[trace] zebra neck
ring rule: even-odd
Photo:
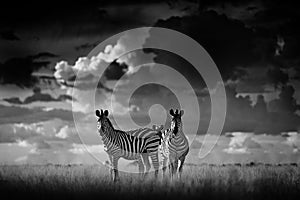
[[[107,137],[109,137],[113,135],[112,133],[116,131],[115,130],[111,123],[107,120],[105,120],[102,124],[102,128],[101,126],[104,135]]]
[[[177,135],[182,134],[182,126],[178,127],[177,127],[172,130],[173,134]]]
[[[182,132],[182,127],[181,130],[180,128],[174,138],[177,139],[181,138],[185,138],[186,140],[186,137],[183,131]]]

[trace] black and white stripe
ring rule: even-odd
[[[170,113],[172,117],[171,124],[171,128],[164,131],[162,135],[162,143],[160,147],[161,154],[163,159],[163,171],[165,175],[165,173],[166,167],[168,162],[170,173],[172,178],[175,173],[177,173],[177,169],[178,169],[180,177],[182,172],[184,162],[187,154],[188,154],[189,150],[189,144],[187,139],[182,129],[183,127],[181,117],[184,113],[182,109],[181,111],[176,110],[174,114],[173,108],[172,110],[171,108]],[[178,161],[180,161],[180,163],[179,170],[178,168]]]
[[[127,131],[126,133],[133,136],[144,139],[152,137],[156,135],[158,135],[162,137],[162,133],[163,125],[159,126],[153,125],[152,129],[150,128],[141,128],[134,130]],[[144,153],[142,154],[144,165],[146,168],[146,174],[150,171],[151,167],[149,159],[149,157],[151,158],[154,169],[158,169],[159,167],[159,159],[156,152],[148,154],[149,153]],[[155,146],[155,150],[158,150],[157,147],[158,146]],[[152,145],[156,145],[155,143]],[[150,149],[150,146],[149,147]]]
[[[157,177],[159,164],[158,161],[158,149],[161,142],[161,134],[154,134],[150,137],[142,138],[131,135],[124,131],[114,129],[108,117],[108,110],[102,111],[96,110],[96,115],[98,118],[98,122],[97,127],[105,147],[105,151],[108,153],[110,160],[112,164],[114,175],[114,180],[118,180],[118,159],[123,158],[129,160],[138,160],[139,164],[139,171],[142,172],[144,171],[143,160],[146,156],[150,156],[152,160],[155,170],[155,174]]]

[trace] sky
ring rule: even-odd
[[[0,164],[7,164],[68,164],[73,163],[92,164],[108,160],[96,128],[95,109],[109,109],[111,119],[116,127],[125,130],[163,124],[167,128],[170,122],[169,109],[182,107],[185,111],[183,118],[184,130],[192,146],[187,162],[204,163],[238,163],[257,162],[268,163],[299,162],[300,134],[300,36],[298,6],[289,1],[258,0],[254,1],[187,0],[151,1],[112,1],[89,1],[68,3],[56,2],[18,2],[12,1],[0,7]],[[126,51],[138,46],[142,47],[151,45],[157,36],[152,28],[142,29],[132,34],[123,31],[141,27],[160,27],[178,31],[190,37],[201,45],[216,64],[222,78],[226,93],[227,107],[225,123],[220,136],[216,133],[207,133],[212,114],[211,95],[215,92],[209,90],[204,79],[186,59],[168,51],[156,49],[142,49],[131,52]],[[217,143],[207,156],[203,158],[198,157],[200,148],[207,148],[217,139]],[[107,39],[119,33],[119,35],[107,43]],[[192,55],[199,52],[187,52]]]

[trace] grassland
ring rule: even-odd
[[[110,179],[107,167],[96,165],[91,166],[77,165],[70,165],[66,166],[56,165],[35,166],[29,165],[14,166],[4,165],[0,167],[0,188],[1,196],[7,199],[23,198],[46,199],[143,199],[166,199],[170,198],[175,199],[265,199],[298,199],[300,195],[300,167],[296,165],[284,165],[280,166],[266,165],[254,165],[250,166],[242,165],[232,165],[216,166],[208,165],[194,166],[190,165],[185,167],[182,179],[171,182],[167,179],[163,180],[156,180],[151,173],[146,180],[141,180],[137,175],[124,173],[120,173],[121,182],[113,183]]]

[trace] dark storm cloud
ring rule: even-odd
[[[22,40],[23,47],[12,46],[7,42],[3,45],[4,49],[0,47],[1,60],[5,60],[12,57],[21,57],[47,50],[60,54],[66,61],[74,62],[77,57],[88,54],[89,46],[94,44],[96,41],[100,42],[113,35],[126,30],[143,26],[150,26],[161,17],[166,18],[173,15],[184,14],[178,6],[170,6],[167,1],[107,1],[102,0],[98,1],[77,1],[72,3],[61,1],[48,3],[34,2],[20,2],[10,1],[0,6],[0,32],[6,30],[11,30],[18,33]]]
[[[264,46],[260,46],[261,51],[267,51],[265,43],[271,38],[275,39],[276,38],[280,38],[284,44],[284,45],[280,51],[280,56],[273,57],[272,63],[277,66],[281,68],[295,68],[299,73],[300,55],[300,40],[299,36],[300,32],[300,28],[298,24],[300,23],[299,5],[292,1],[281,1],[261,0],[259,1],[240,1],[240,3],[235,3],[232,1],[227,1],[222,3],[221,1],[212,1],[206,2],[206,6],[211,7],[217,8],[221,8],[229,4],[233,5],[237,7],[242,5],[246,5],[250,3],[254,5],[257,5],[262,8],[249,18],[245,19],[239,19],[242,21],[249,27],[259,33],[260,33],[261,39],[257,41]],[[273,53],[274,48],[269,48],[269,56]]]
[[[76,52],[77,51],[86,50],[86,49],[90,50],[97,46],[98,42],[96,43],[86,43],[76,46],[75,47]]]
[[[299,107],[293,96],[294,94],[294,90],[292,86],[285,86],[283,87],[278,99],[272,101],[267,103],[262,95],[257,97],[257,102],[253,106],[249,96],[242,97],[242,96],[237,97],[236,89],[232,86],[226,86],[227,108],[226,118],[224,127],[223,132],[233,132],[237,131],[252,132],[260,134],[264,133],[277,135],[285,131],[298,131],[300,127],[300,116],[295,113]],[[206,129],[208,125],[209,121],[211,105],[208,102],[210,97],[206,97],[200,105],[201,110],[203,118],[203,125],[201,129],[202,134],[206,133]]]
[[[45,121],[55,119],[55,118],[63,120],[72,122],[73,120],[73,116],[72,111],[59,109],[54,109],[47,111],[42,108],[35,108],[31,109],[22,107],[12,106],[8,106],[0,105],[0,124],[18,123],[22,123],[27,124]],[[76,115],[84,117],[83,113],[78,112]]]
[[[259,64],[262,68],[270,66],[277,68],[276,73],[283,66],[279,64],[278,60],[282,60],[283,55],[275,56],[277,37],[276,33],[272,33],[261,30],[255,30],[251,27],[247,27],[243,21],[228,18],[224,15],[220,15],[216,12],[212,11],[208,11],[189,16],[179,17],[172,17],[166,20],[159,20],[154,26],[169,28],[177,30],[193,38],[203,46],[210,55],[218,67],[222,77],[225,81],[229,79],[236,80],[243,78],[248,74],[245,68],[253,67]],[[185,73],[194,75],[193,70],[185,64],[177,59],[158,51],[151,51],[157,54],[155,61],[161,63],[161,62],[170,66],[174,65],[177,70],[184,71],[189,71]],[[278,81],[278,74],[274,73],[269,73],[269,81]],[[151,36],[148,41],[151,42]]]
[[[60,56],[49,52],[42,52],[40,53],[39,53],[30,57],[34,58],[32,59],[43,59],[52,58],[56,58]]]
[[[275,68],[273,69],[269,69],[267,73],[267,77],[269,80],[269,82],[273,84],[275,89],[278,89],[279,86],[283,86],[286,85],[289,80],[289,78],[288,74],[284,72],[280,69],[279,68]]]
[[[0,36],[1,36],[0,38],[4,40],[17,41],[21,39],[11,30],[6,30],[8,31],[4,31],[0,32]]]
[[[118,63],[115,59],[114,61],[110,63],[107,69],[105,70],[104,75],[107,79],[108,80],[118,80],[125,74],[128,69],[129,66],[125,63]]]
[[[7,30],[11,30],[11,32],[17,32],[22,39],[22,47],[11,46],[7,42],[3,47],[7,49],[0,49],[3,60],[14,57],[19,57],[5,61],[1,61],[1,68],[6,68],[0,77],[1,84],[16,84],[22,87],[33,87],[38,81],[38,77],[32,77],[31,74],[42,66],[49,68],[53,67],[53,60],[57,58],[56,54],[59,54],[65,60],[72,62],[79,56],[83,56],[88,50],[96,45],[95,41],[99,42],[108,37],[121,31],[142,26],[149,26],[157,20],[161,14],[168,16],[169,7],[166,1],[125,1],[102,1],[76,2],[68,3],[60,1],[56,3],[51,0],[51,3],[31,2],[18,2],[12,1],[0,6],[0,32]],[[51,51],[55,54],[41,55],[41,58],[29,57],[28,54],[34,54],[43,51]],[[46,59],[43,57],[48,57],[52,62],[45,62],[41,63],[40,59]],[[160,5],[164,5],[165,12],[160,12]],[[22,76],[16,76],[13,72],[18,70]],[[57,43],[57,48],[54,44]]]
[[[296,101],[296,99],[292,96],[294,96],[295,90],[291,85],[285,85],[287,86],[283,86],[282,89],[281,93],[279,95],[279,99],[272,100],[269,107],[271,111],[276,112],[291,113],[295,113],[297,110],[299,106]]]
[[[236,88],[226,87],[228,107],[224,131],[252,131],[258,133],[264,133],[277,134],[282,131],[299,130],[300,117],[295,113],[299,107],[295,102],[292,90],[285,87],[289,83],[290,79],[287,69],[292,68],[297,69],[300,55],[298,50],[299,28],[296,24],[299,16],[292,4],[282,5],[286,10],[280,12],[280,6],[270,1],[249,1],[245,2],[237,1],[200,1],[198,13],[189,16],[177,17],[172,17],[166,20],[160,20],[154,25],[156,26],[174,29],[186,34],[194,39],[202,45],[208,52],[217,65],[222,76],[226,83],[232,83],[232,85],[238,85],[240,91],[247,91],[244,87],[246,86],[254,92],[265,92],[265,86],[269,85],[273,85],[276,90],[280,89],[282,93],[275,106],[271,106],[274,102],[268,104],[261,96],[253,107],[249,96],[243,97],[241,96],[237,97]],[[203,118],[202,117],[201,133],[206,133],[208,124],[210,119],[210,108],[209,96],[206,96],[205,88],[203,80],[200,76],[197,77],[195,72],[191,66],[170,53],[154,50],[146,50],[146,52],[153,52],[156,54],[155,61],[173,67],[186,77],[191,82],[194,89],[198,92],[199,102]],[[238,15],[239,7],[247,11],[248,5],[252,5],[255,12],[246,17]],[[218,11],[227,9],[227,4],[232,5],[237,13],[227,13]],[[267,109],[269,106],[278,108],[276,112]],[[211,11],[206,10],[213,7],[217,8],[218,12]],[[249,69],[255,69],[255,74],[249,74]],[[150,32],[150,37],[147,42],[151,43],[151,37],[156,37]],[[289,96],[283,99],[283,96]],[[290,95],[283,95],[287,93]]]
[[[53,58],[58,57],[57,55],[47,52],[43,52],[36,55],[33,55],[25,57],[17,58],[13,58],[8,60],[3,63],[0,63],[1,72],[0,75],[0,84],[14,84],[20,87],[31,87],[35,85],[39,81],[37,77],[36,76],[32,76],[32,73],[37,71],[40,69],[49,65],[50,61],[46,60],[49,58]]]
[[[166,1],[115,1],[91,1],[87,2],[81,1],[69,3],[60,1],[56,3],[54,2],[48,3],[45,10],[45,4],[40,2],[17,2],[18,6],[15,6],[15,2],[10,2],[0,7],[0,24],[2,24],[4,28],[12,28],[24,30],[28,29],[39,30],[51,27],[53,28],[52,33],[56,32],[56,36],[60,37],[69,36],[78,36],[82,35],[89,36],[97,34],[111,33],[130,28],[146,25],[150,20],[143,15],[147,14],[151,14],[151,12],[145,13],[144,10],[147,6],[155,4],[167,4]]]
[[[65,94],[59,95],[57,98],[53,97],[49,94],[42,93],[40,88],[35,88],[33,91],[33,95],[30,96],[25,98],[24,101],[22,101],[17,97],[15,97],[3,99],[5,101],[12,104],[29,104],[35,102],[58,102],[67,101],[72,101],[72,98],[75,102],[76,101],[72,96]]]
[[[257,36],[252,30],[245,27],[243,23],[236,20],[229,20],[226,16],[217,14],[216,12],[211,11],[209,12],[204,12],[197,15],[180,17],[173,17],[167,20],[161,20],[156,23],[155,26],[174,29],[183,33],[193,38],[206,49],[215,62],[219,69],[224,80],[232,79],[234,80],[246,74],[245,71],[237,67],[251,64],[259,60],[259,55],[254,50],[256,45],[254,41]],[[186,74],[194,75],[191,70],[188,70],[189,67],[183,67],[182,62],[172,59],[165,59],[165,55],[158,52],[155,61],[161,63],[171,66],[174,65],[180,71],[184,70],[188,71]],[[151,37],[147,42],[151,42]],[[151,35],[151,29],[149,34]],[[180,64],[176,64],[177,61]]]

